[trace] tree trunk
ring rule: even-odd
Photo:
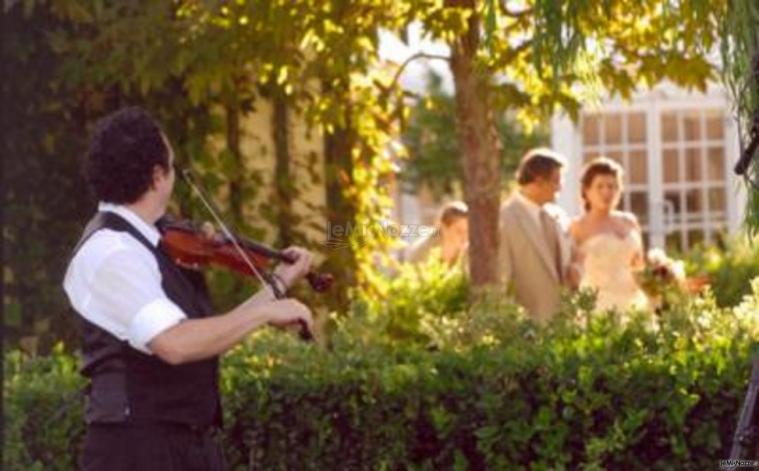
[[[346,190],[351,184],[353,172],[352,150],[357,138],[349,119],[344,126],[336,126],[333,132],[324,134],[324,153],[327,229],[327,259],[324,265],[325,270],[336,276],[332,295],[327,299],[331,308],[344,308],[348,303],[348,288],[356,283],[355,273],[357,264],[352,248],[348,244],[348,229],[355,227],[356,211],[354,204],[346,195]],[[330,80],[323,80],[322,85],[324,93],[332,92]]]
[[[344,181],[345,175],[352,179],[353,163],[351,159],[352,142],[355,137],[349,129],[341,128],[336,128],[334,132],[325,135],[324,144],[326,175],[326,189],[327,217],[331,224],[347,227],[355,222],[355,209],[351,203],[344,195],[344,188],[348,186],[350,182]]]
[[[465,196],[469,209],[469,257],[471,281],[474,287],[483,287],[496,284],[498,277],[498,228],[501,184],[500,145],[489,100],[490,77],[476,66],[476,55],[480,40],[480,17],[474,12],[468,21],[468,29],[457,38],[451,46],[451,59],[450,66],[455,86],[457,133],[463,160],[462,165],[465,176]],[[474,0],[461,0],[453,2],[474,9]]]
[[[242,207],[242,181],[243,167],[240,146],[240,110],[236,95],[227,104],[225,108],[226,120],[226,139],[227,149],[233,161],[231,174],[229,176],[229,209],[233,227],[238,227],[243,220]]]
[[[243,190],[244,166],[241,151],[241,128],[240,119],[241,111],[237,94],[237,90],[233,90],[231,98],[225,102],[226,139],[227,150],[232,163],[229,167],[228,182],[228,216],[226,220],[222,215],[222,220],[229,224],[231,230],[236,231],[244,230],[243,199]],[[236,275],[229,284],[227,294],[242,293],[248,281]]]
[[[290,173],[291,151],[289,141],[290,133],[287,102],[280,92],[275,92],[273,98],[273,105],[272,128],[276,162],[275,167],[275,188],[277,204],[277,220],[279,237],[283,247],[287,247],[293,243],[293,220],[292,213],[293,187]]]

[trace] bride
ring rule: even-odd
[[[569,231],[574,243],[573,258],[573,266],[580,274],[580,288],[591,288],[597,291],[597,308],[602,310],[611,309],[626,310],[631,308],[644,309],[648,308],[648,299],[639,287],[635,278],[635,272],[644,267],[643,248],[641,230],[635,217],[632,213],[615,210],[621,197],[623,171],[620,165],[614,161],[604,157],[599,157],[588,163],[583,170],[581,180],[581,193],[585,207],[585,213],[572,221]]]

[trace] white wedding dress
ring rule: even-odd
[[[619,310],[636,309],[647,309],[649,305],[647,297],[639,287],[634,276],[632,263],[634,256],[642,251],[642,242],[638,231],[629,231],[625,237],[620,237],[614,233],[606,232],[593,235],[584,241],[578,248],[583,258],[583,271],[580,283],[580,288],[590,288],[597,291],[597,309],[603,310],[615,308]]]

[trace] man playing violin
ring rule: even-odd
[[[158,125],[140,108],[125,108],[97,122],[85,163],[85,175],[99,202],[98,211],[87,226],[73,254],[63,285],[73,308],[79,315],[83,330],[83,373],[90,381],[85,416],[88,428],[80,466],[86,470],[215,470],[224,468],[220,447],[215,438],[221,419],[218,379],[218,357],[256,330],[267,325],[282,327],[298,323],[312,326],[310,309],[294,299],[275,299],[270,290],[263,289],[226,314],[214,315],[209,301],[202,291],[195,289],[183,271],[159,248],[160,234],[154,223],[165,214],[175,180],[172,149]],[[308,272],[312,257],[307,250],[294,246],[284,251],[295,263],[275,267],[275,276],[284,291]]]

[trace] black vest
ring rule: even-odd
[[[170,365],[154,355],[145,354],[80,316],[83,326],[83,364],[81,373],[91,380],[85,415],[87,423],[150,422],[170,422],[201,426],[221,425],[221,412],[218,388],[218,359],[214,358],[178,365]],[[87,226],[74,251],[75,255],[87,239],[97,231],[105,228],[128,233],[144,245],[156,258],[162,277],[162,287],[167,296],[190,318],[208,317],[212,311],[208,298],[189,272],[180,268],[161,250],[153,246],[141,233],[122,217],[110,212],[98,212]]]

